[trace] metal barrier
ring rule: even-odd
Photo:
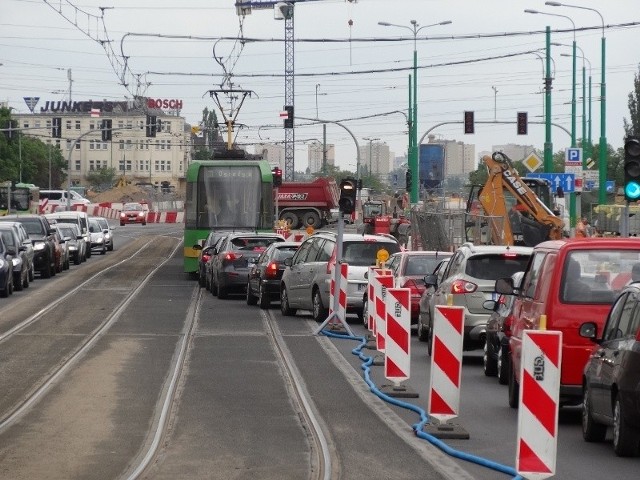
[[[501,244],[504,233],[503,226],[504,217],[500,217],[477,214],[469,214],[461,210],[447,210],[433,209],[425,210],[413,209],[411,213],[411,250],[430,250],[453,251],[465,242],[472,242],[479,245]]]

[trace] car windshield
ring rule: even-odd
[[[59,230],[62,236],[74,239],[76,238],[76,234],[73,229],[66,226],[58,226],[58,230]]]
[[[231,240],[231,245],[233,250],[256,251],[264,251],[268,246],[277,241],[282,241],[276,237],[236,237]]]
[[[42,225],[39,220],[33,219],[35,220],[27,219],[19,219],[20,223],[22,223],[24,227],[28,234],[44,235],[45,234],[43,230]]]
[[[496,280],[500,278],[509,277],[515,273],[520,271],[524,271],[529,261],[530,255],[514,254],[496,254],[476,255],[469,258],[466,265],[466,274],[474,278],[482,280]]]
[[[142,205],[138,204],[125,204],[123,208],[124,211],[142,211],[143,209]]]
[[[400,247],[397,243],[393,242],[361,241],[355,242],[345,242],[343,245],[343,261],[353,266],[372,266],[376,264],[377,256],[379,250],[383,249],[387,251],[389,255],[400,251]]]
[[[287,258],[292,257],[298,249],[298,246],[288,246],[286,247],[276,248],[273,256],[273,260],[278,261],[283,261]]]
[[[422,276],[433,273],[433,272],[442,259],[442,256],[410,255],[407,259],[404,275],[409,276]]]
[[[96,221],[100,226],[103,229],[107,229],[109,228],[108,223],[106,219],[101,219],[100,218],[96,219]]]

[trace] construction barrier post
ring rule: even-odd
[[[375,311],[376,333],[376,348],[381,353],[385,353],[385,340],[386,328],[385,324],[386,318],[386,310],[385,306],[386,290],[393,287],[394,276],[390,275],[375,275],[376,283],[374,284],[375,294]]]
[[[516,463],[516,469],[519,475],[531,480],[541,480],[554,476],[556,469],[560,377],[562,349],[562,331],[523,331],[523,338],[520,371],[520,382]]]
[[[430,374],[429,405],[428,414],[438,420],[439,424],[426,424],[425,431],[439,438],[455,439],[469,439],[469,434],[458,425],[453,424],[448,421],[457,417],[459,413],[463,347],[464,319],[464,307],[437,305],[434,310],[432,342],[432,352]]]

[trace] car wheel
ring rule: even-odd
[[[321,297],[318,289],[317,288],[313,290],[312,299],[312,315],[315,321],[320,322],[324,321],[328,315],[328,309],[323,306]]]
[[[269,308],[271,303],[269,295],[265,290],[264,286],[260,285],[259,289],[258,298],[258,303],[260,308],[263,309],[267,309]]]
[[[290,307],[289,304],[287,292],[286,288],[282,285],[280,294],[281,300],[281,312],[283,316],[294,316],[298,310]]]
[[[16,283],[14,283],[14,290],[17,291],[21,291],[23,288],[22,274],[21,277],[16,285]]]
[[[79,251],[75,254],[74,259],[74,264],[76,265],[80,265],[82,262],[82,260],[80,252]]]
[[[108,251],[113,251],[114,249],[113,244],[110,244],[108,247]]]
[[[248,281],[246,289],[246,301],[247,305],[256,305],[258,300],[258,299],[251,291],[250,285]]]
[[[509,376],[508,387],[508,403],[511,408],[518,408],[519,402],[519,385],[515,377],[515,372],[511,371]]]
[[[632,427],[628,421],[626,413],[620,400],[619,395],[617,395],[614,403],[613,422],[613,443],[614,451],[617,456],[624,457],[635,456],[638,452],[640,441],[640,432]]]
[[[12,282],[12,279],[10,273],[8,275],[9,278],[5,287],[3,290],[0,290],[0,297],[5,298],[7,298],[10,294],[10,283],[8,282]]]
[[[510,372],[510,367],[509,354],[508,350],[501,345],[498,352],[498,357],[497,372],[498,380],[499,384],[504,385],[508,384],[508,376]]]
[[[594,421],[591,412],[591,390],[588,385],[585,385],[583,391],[582,420],[582,431],[584,440],[588,442],[602,442],[605,438],[607,429],[606,425],[600,424]]]
[[[47,257],[44,268],[42,269],[40,273],[43,278],[50,278],[51,276],[51,268],[50,259],[48,258]]]
[[[106,249],[104,246],[101,252],[101,255],[105,255],[106,253]]]
[[[224,299],[228,298],[228,291],[227,287],[225,287],[221,286],[219,281],[216,281],[217,289],[217,297],[220,299]]]
[[[23,288],[28,288],[30,284],[30,270],[29,270],[26,275],[23,283]]]
[[[89,249],[91,248],[87,249],[86,254],[86,258],[90,258],[92,255],[91,249]]]
[[[424,342],[428,341],[428,331],[426,327],[424,325],[421,320],[421,316],[420,315],[418,319],[417,332],[418,340],[422,342]]]
[[[497,373],[497,363],[491,354],[493,350],[490,345],[490,340],[486,336],[483,349],[483,368],[485,376],[495,376]]]
[[[200,287],[205,287],[206,285],[206,281],[204,273],[203,275],[202,269],[199,269],[198,282]]]
[[[33,282],[35,278],[35,269],[32,263],[30,270],[29,271],[28,278],[30,282]]]
[[[430,328],[428,328],[427,331],[427,350],[428,356],[432,356],[433,344],[433,337],[432,332]]]
[[[216,283],[215,284],[215,279],[213,275],[213,273],[210,278],[210,290],[212,294],[212,295],[217,296],[218,291],[218,287]]]
[[[369,315],[368,310],[368,299],[366,295],[363,299],[363,302],[362,319],[364,327],[368,329],[369,325],[368,324],[368,319]]]

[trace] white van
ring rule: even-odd
[[[70,205],[85,204],[91,203],[89,200],[81,196],[78,192],[63,190],[40,190],[39,194],[41,203],[43,199],[47,199],[47,203],[50,205],[61,206],[66,206],[68,197],[70,200]]]
[[[78,228],[84,238],[86,245],[86,257],[91,257],[91,239],[89,229],[89,222],[87,212],[71,211],[65,211],[63,212],[57,212],[44,215],[51,223],[72,223],[78,226]]]

